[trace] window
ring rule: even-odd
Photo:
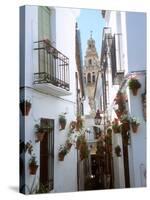
[[[84,82],[86,85],[86,76],[84,76]]]
[[[93,72],[92,76],[92,80],[94,84],[95,82],[95,72]]]
[[[87,78],[88,79],[88,83],[91,83],[91,74],[89,72]]]
[[[92,59],[89,59],[89,65],[93,64],[92,63]]]

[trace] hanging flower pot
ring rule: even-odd
[[[130,122],[131,120],[131,126],[133,133],[137,133],[139,125],[140,125],[140,121],[136,118],[135,117],[131,117]]]
[[[29,171],[31,175],[35,175],[38,168],[37,161],[36,163],[35,156],[32,156],[29,162]]]
[[[76,149],[80,149],[80,145],[81,143],[80,139],[77,139],[76,144]]]
[[[117,157],[121,157],[121,149],[119,145],[118,144],[115,148],[115,153]]]
[[[118,91],[118,93],[116,95],[115,100],[114,98],[115,104],[122,104],[126,99],[126,98],[122,92]]]
[[[136,133],[138,130],[139,125],[132,123],[131,125],[133,133]]]
[[[129,121],[125,121],[127,122],[123,122],[121,126],[122,131],[125,132],[129,131],[130,130],[130,126]]]
[[[80,160],[87,159],[88,157],[89,152],[87,143],[85,142],[87,141],[83,141],[81,145],[80,146]]]
[[[120,126],[118,121],[119,120],[115,118],[113,122],[112,123],[112,129],[114,133],[120,133]]]
[[[36,135],[37,140],[36,138],[35,142],[42,142],[45,135],[45,132],[43,127],[37,124],[35,125],[36,131],[35,133]]]
[[[141,83],[137,80],[139,79],[134,78],[130,78],[129,82],[128,83],[129,88],[132,92],[133,96],[137,96],[138,89],[141,87]]]
[[[45,132],[40,132],[36,133],[37,140],[35,141],[38,142],[42,142],[45,134]]]
[[[31,108],[31,104],[30,101],[26,100],[24,100],[20,102],[20,109],[23,116],[28,116],[29,112]]]
[[[60,115],[59,118],[60,130],[64,130],[66,126],[66,119],[64,115]]]
[[[127,114],[125,114],[121,116],[121,124],[122,122],[121,127],[121,131],[124,133],[129,131],[130,129],[130,121]]]
[[[65,145],[61,145],[59,151],[58,155],[59,161],[64,161],[64,158],[65,156],[68,152],[68,150],[66,146]]]
[[[59,161],[64,161],[64,157],[65,157],[64,153],[59,152],[61,153],[58,154],[59,158]]]
[[[75,129],[76,125],[76,121],[72,121],[71,123],[70,121],[70,129],[71,131]]]
[[[71,149],[72,145],[71,141],[68,139],[67,139],[66,143],[66,147],[69,151]]]
[[[122,114],[122,110],[121,112],[118,108],[116,111],[115,109],[116,116],[117,114],[117,116],[119,120]]]
[[[79,115],[77,118],[76,127],[76,131],[78,131],[83,128],[83,121],[81,117]]]

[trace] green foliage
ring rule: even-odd
[[[59,118],[59,123],[63,123],[66,124],[66,119],[64,115],[60,115]]]
[[[118,144],[115,148],[115,152],[118,157],[122,156],[121,155],[121,149],[119,145]]]
[[[129,89],[135,89],[133,88],[139,89],[141,87],[141,83],[137,80],[139,79],[133,78],[131,78],[128,82]]]
[[[31,165],[37,165],[36,156],[34,155],[30,158],[29,163]]]
[[[140,125],[140,120],[139,119],[135,117],[131,117],[130,120],[131,124]]]

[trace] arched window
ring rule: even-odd
[[[89,59],[89,65],[93,64],[92,63],[92,59]]]
[[[88,83],[91,83],[91,74],[89,72],[87,78]]]
[[[84,82],[86,85],[86,76],[84,76]]]
[[[92,75],[92,82],[95,83],[95,72],[93,72]]]

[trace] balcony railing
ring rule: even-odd
[[[64,89],[68,92],[70,88],[69,83],[69,58],[64,55],[50,44],[52,43],[47,39],[46,40],[42,40],[35,42],[36,47],[34,49],[38,54],[38,66],[37,70],[34,74],[34,84],[38,84],[47,83],[53,84],[53,85]]]

